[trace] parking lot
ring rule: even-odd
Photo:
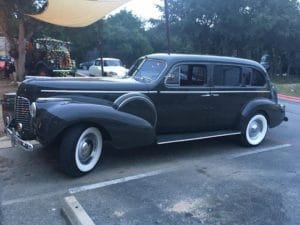
[[[283,123],[280,127],[270,130],[264,143],[256,148],[246,148],[239,146],[234,138],[221,138],[201,141],[118,151],[107,145],[101,161],[93,172],[86,176],[76,179],[68,178],[59,171],[58,164],[52,154],[42,151],[30,153],[11,148],[0,148],[0,191],[1,209],[0,220],[3,225],[26,224],[67,224],[61,213],[63,197],[74,195],[95,224],[240,224],[289,225],[300,224],[300,213],[299,209],[300,201],[300,166],[299,162],[300,104],[284,102],[287,106],[288,123]]]

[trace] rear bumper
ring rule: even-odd
[[[33,151],[40,149],[42,146],[38,141],[34,140],[26,141],[21,139],[18,134],[15,130],[16,129],[12,129],[7,127],[5,129],[6,135],[10,138],[12,147],[16,147],[26,151],[32,152]]]

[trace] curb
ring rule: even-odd
[[[11,143],[10,139],[6,136],[2,137],[0,137],[0,149],[4,149],[9,148],[11,147]]]
[[[70,197],[65,197],[63,200],[63,205],[62,212],[66,219],[68,223],[68,224],[75,225],[95,225],[95,224],[74,196],[68,196]]]
[[[290,96],[282,94],[278,94],[279,99],[285,100],[289,101],[296,102],[300,103],[300,98],[298,97]]]

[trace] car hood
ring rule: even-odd
[[[103,93],[101,94],[110,93],[115,93],[139,91],[149,91],[149,84],[142,83],[137,81],[132,78],[126,78],[122,79],[114,78],[33,78],[23,81],[18,90],[18,95],[26,96],[32,100],[34,100],[39,97],[68,94],[76,94]]]

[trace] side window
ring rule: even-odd
[[[247,67],[249,68],[244,68],[243,77],[243,86],[263,86],[267,83],[266,82],[264,75],[257,70],[252,68]]]
[[[173,68],[166,78],[165,83],[169,85],[192,86],[202,86],[207,84],[207,68],[205,65],[189,64],[183,64],[177,66]]]
[[[180,73],[180,86],[203,86],[207,84],[207,78],[208,74],[207,73],[207,68],[205,65],[193,64],[188,64],[190,65],[185,65],[181,66]]]
[[[101,60],[96,60],[95,62],[95,66],[101,66]]]
[[[207,84],[207,70],[206,66],[200,65],[195,65],[193,66],[192,67],[192,84],[195,85],[199,85],[203,86],[203,85]]]
[[[254,69],[253,68],[252,78],[251,85],[254,86],[264,86],[266,82],[265,77],[258,71]]]
[[[189,73],[189,66],[187,65],[182,65],[178,68],[180,68],[179,71],[180,82],[180,86],[188,85],[188,83],[189,77],[188,79]]]
[[[214,68],[213,77],[214,85],[217,86],[240,86],[242,82],[241,75],[242,75],[241,71],[242,71],[240,67],[227,65],[216,65]]]
[[[243,86],[249,86],[251,84],[252,68],[246,68],[248,67],[244,68],[243,76],[243,80],[242,82]]]

